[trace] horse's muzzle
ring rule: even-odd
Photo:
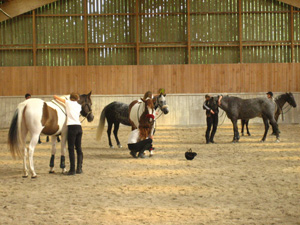
[[[87,118],[88,122],[92,122],[94,118],[94,115],[91,113],[90,113]]]
[[[164,114],[168,114],[169,112],[168,105],[164,105],[161,109]]]

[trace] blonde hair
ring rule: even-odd
[[[74,101],[78,101],[79,99],[79,94],[73,92],[73,93],[70,94],[70,100]]]

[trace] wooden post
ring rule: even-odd
[[[139,44],[139,2],[140,1],[136,0],[136,14],[135,12],[136,16],[136,64],[138,65],[140,64],[139,55],[139,47],[140,49]]]
[[[291,35],[290,33],[291,37],[291,62],[294,63],[294,8],[293,6],[289,6],[291,7],[290,12],[291,12],[290,15],[290,20],[291,20],[290,25],[291,27],[290,26]]]
[[[187,46],[188,50],[188,64],[191,64],[191,44],[190,29],[191,31],[190,26],[190,0],[187,0],[187,24],[188,38],[187,36],[188,40]]]
[[[242,0],[238,0],[238,13],[239,17],[238,15],[239,19],[238,17],[239,21],[239,47],[240,63],[243,63],[243,59],[242,52],[243,48],[242,37]]]
[[[33,66],[36,66],[37,64],[37,58],[36,60],[37,56],[36,58],[37,50],[36,35],[36,10],[33,10],[32,19],[32,23],[33,29],[32,33],[33,37],[32,35],[33,47]]]
[[[87,8],[87,0],[84,0],[84,39],[85,43],[84,47],[85,55],[85,64],[87,67],[88,63],[88,23],[87,19],[88,21]]]

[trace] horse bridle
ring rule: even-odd
[[[285,101],[289,104],[284,107],[280,107],[276,102],[277,107],[280,109],[281,113],[280,113],[282,116],[282,121],[284,121],[284,114],[288,113],[291,109],[292,108],[292,104],[287,100]],[[275,98],[275,102],[279,99],[278,96]],[[284,111],[286,108],[287,110],[284,112]]]
[[[89,110],[88,113],[87,111],[85,116],[80,113],[80,116],[84,117],[81,122],[82,123],[89,115],[90,114],[92,113],[92,110],[89,104],[87,103],[85,103],[85,106],[87,106]],[[82,108],[85,108],[83,106],[82,104]]]
[[[156,117],[155,121],[162,116],[163,113],[162,108],[165,106],[167,106],[166,101],[165,99],[162,104],[163,105],[160,104],[158,99],[159,97],[158,95],[156,102],[155,100],[155,104],[154,109],[156,110],[159,106],[159,108],[161,112],[159,116],[157,117]]]

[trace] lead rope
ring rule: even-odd
[[[223,125],[224,122],[226,117],[226,113],[223,119],[223,120],[220,125],[217,126],[219,126]],[[222,110],[223,111],[220,117],[221,119],[223,116],[223,115],[225,112],[226,111]]]
[[[92,113],[92,111],[89,111],[86,116],[82,119],[81,123],[87,118],[90,113]],[[81,115],[80,115],[81,117],[83,116]]]

